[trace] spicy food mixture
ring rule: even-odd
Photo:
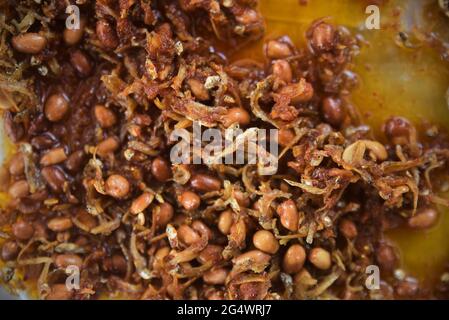
[[[0,213],[1,277],[5,287],[26,291],[42,299],[89,299],[113,297],[142,299],[358,299],[449,298],[446,278],[430,287],[399,271],[401,253],[385,238],[385,231],[394,228],[426,229],[434,225],[439,217],[435,205],[448,205],[448,200],[437,195],[447,184],[440,177],[449,159],[449,138],[440,130],[419,130],[405,118],[392,116],[384,125],[382,140],[376,140],[371,129],[362,123],[356,107],[350,103],[350,92],[358,82],[351,70],[351,60],[361,47],[357,37],[328,19],[314,21],[306,33],[307,45],[298,49],[288,37],[268,40],[264,47],[265,63],[246,59],[231,62],[219,48],[221,43],[236,49],[264,36],[264,22],[255,0],[175,0],[169,1],[121,0],[76,1],[81,13],[80,29],[66,29],[66,7],[75,1],[4,1],[0,6],[0,91],[5,131],[18,150],[1,170],[1,188],[10,196]],[[171,132],[176,128],[191,130],[195,120],[208,128],[279,128],[279,167],[276,175],[258,175],[257,165],[197,165],[175,164],[170,162]],[[379,266],[382,280],[378,289],[367,289],[367,266]],[[69,265],[79,268],[79,289],[71,290],[65,285]]]

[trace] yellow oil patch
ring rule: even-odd
[[[371,126],[379,139],[383,139],[381,132],[382,123],[392,115],[403,116],[418,125],[424,120],[449,129],[449,110],[445,95],[449,85],[449,65],[441,59],[439,51],[426,45],[418,46],[416,39],[409,39],[411,49],[398,46],[398,35],[400,31],[410,34],[419,26],[420,34],[432,33],[449,42],[449,20],[438,9],[436,0],[389,0],[386,6],[380,6],[381,30],[366,30],[365,21],[368,16],[365,12],[368,2],[349,0],[311,0],[307,6],[300,5],[298,0],[285,0],[281,1],[261,0],[260,8],[267,22],[266,36],[260,41],[251,46],[236,50],[232,56],[232,60],[247,58],[263,61],[263,42],[287,34],[297,46],[303,45],[305,40],[305,32],[313,21],[322,17],[330,17],[331,22],[345,26],[354,33],[360,33],[367,42],[362,48],[354,63],[354,72],[359,76],[360,84],[352,94],[352,101],[361,113],[365,123]],[[447,236],[449,229],[449,210],[440,207],[440,217],[438,225],[430,230],[422,231],[413,231],[409,229],[398,229],[388,233],[389,238],[397,244],[401,251],[402,268],[410,274],[426,282],[432,281],[438,278],[445,264],[449,262],[449,243]]]

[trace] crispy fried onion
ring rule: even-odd
[[[188,119],[192,121],[198,121],[202,125],[206,127],[213,127],[217,126],[222,116],[226,114],[226,108],[222,107],[210,107],[199,102],[193,100],[181,99],[176,99],[172,105],[171,104],[171,109],[175,112],[184,116]]]
[[[170,273],[174,275],[179,274],[185,275],[182,270],[180,264],[191,261],[196,258],[199,254],[207,245],[209,240],[207,232],[204,230],[199,231],[200,235],[200,239],[196,242],[192,244],[184,250],[180,251],[173,250],[165,259],[167,265],[170,271]],[[177,238],[177,234],[175,237],[172,229],[167,228],[167,233],[169,238],[170,244],[174,244],[178,245],[177,240],[172,240],[172,238]],[[176,248],[175,246],[171,248]]]
[[[251,271],[256,273],[260,273],[270,264],[271,256],[258,250],[252,250],[254,251],[249,251],[237,257],[232,260],[233,264],[233,267],[231,271],[231,277],[236,275],[247,271]]]
[[[270,76],[265,79],[257,83],[255,90],[251,92],[250,99],[251,110],[255,116],[264,121],[270,123],[277,128],[281,128],[281,124],[276,121],[271,119],[262,109],[259,104],[259,99],[272,87],[274,80],[273,76]]]
[[[145,258],[140,254],[137,245],[137,237],[135,232],[132,232],[130,239],[129,250],[131,254],[134,264],[135,267],[140,277],[147,280],[151,278],[151,272],[147,267],[147,262]]]
[[[271,286],[271,282],[267,274],[239,274],[231,280],[228,284],[228,294],[230,299],[237,300],[262,300],[267,297],[268,291]]]

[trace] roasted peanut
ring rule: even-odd
[[[339,127],[343,122],[345,118],[346,113],[341,101],[339,98],[327,97],[323,100],[322,106],[322,110],[323,116],[325,121],[336,127]]]
[[[74,29],[70,29],[66,28],[64,31],[63,36],[64,41],[67,45],[72,46],[80,42],[81,38],[83,37],[85,25],[86,23],[85,19],[80,19],[80,21],[79,28]]]
[[[228,127],[235,123],[239,124],[240,126],[244,126],[249,124],[251,120],[250,114],[244,109],[243,108],[235,107],[236,108],[232,108],[228,109],[226,115],[224,116],[222,121],[224,126]]]
[[[46,134],[42,134],[31,139],[31,144],[35,149],[40,150],[44,150],[52,147],[55,143],[55,141],[53,137]]]
[[[114,49],[118,46],[119,42],[117,35],[115,31],[109,22],[105,20],[98,20],[96,26],[96,34],[102,45],[105,49]]]
[[[277,60],[273,62],[272,71],[274,76],[287,84],[291,82],[293,77],[292,72],[292,70],[290,64],[285,60]]]
[[[56,122],[62,120],[69,110],[69,104],[65,97],[62,94],[58,93],[59,94],[54,94],[52,95],[46,100],[44,110],[47,119],[53,122]]]
[[[7,192],[8,190],[8,185],[10,181],[10,174],[7,168],[3,167],[0,167],[0,192]]]
[[[334,47],[335,43],[334,38],[335,40],[335,30],[333,26],[324,22],[323,22],[314,27],[312,34],[311,42],[312,48],[319,52],[322,51],[329,51]]]
[[[153,212],[153,218],[156,224],[161,227],[165,227],[166,224],[173,218],[174,212],[173,206],[169,203],[168,202],[164,202],[157,207],[156,208]]]
[[[316,247],[311,250],[309,254],[309,261],[317,268],[321,270],[326,270],[330,268],[332,262],[330,253],[326,250],[322,248]]]
[[[182,225],[177,229],[178,236],[181,241],[182,242],[187,245],[191,245],[200,240],[200,236],[194,229],[187,225]]]
[[[152,161],[151,166],[151,172],[156,179],[160,182],[165,182],[171,178],[172,176],[172,172],[169,164],[168,161],[160,157],[157,157]]]
[[[300,245],[299,244],[295,244],[290,246],[284,255],[283,260],[283,264],[282,262],[283,269],[286,273],[293,274],[299,272],[302,268],[305,262],[306,257],[306,253],[304,248]]]
[[[83,209],[79,209],[77,212],[76,216],[77,220],[83,224],[87,229],[89,231],[97,226],[97,222],[94,216],[93,216]]]
[[[221,189],[221,181],[218,179],[210,175],[206,174],[194,174],[190,180],[191,187],[198,191],[208,192],[211,191],[217,191]]]
[[[270,254],[274,254],[278,251],[279,247],[279,243],[275,237],[270,231],[264,230],[258,230],[253,236],[253,243],[256,248],[262,251]]]
[[[312,85],[302,78],[298,83],[292,83],[283,87],[279,90],[279,94],[284,95],[289,97],[292,103],[296,104],[306,102],[312,99],[314,92]]]
[[[285,43],[275,40],[271,40],[267,43],[266,48],[266,54],[268,58],[273,59],[280,59],[288,57],[292,55],[292,50],[291,50],[289,45]]]
[[[112,127],[116,123],[117,119],[114,113],[114,112],[102,105],[97,105],[94,107],[94,111],[95,117],[97,121],[102,128],[108,128]]]
[[[19,152],[18,151],[11,159],[9,165],[9,171],[11,175],[18,176],[24,173],[24,166],[25,168],[23,154]]]
[[[415,130],[411,123],[407,119],[400,117],[392,117],[386,121],[383,127],[383,130],[388,139],[395,144],[399,144],[401,145],[405,144],[409,142],[411,137],[415,132]]]
[[[45,223],[41,221],[38,221],[33,223],[34,232],[34,236],[38,238],[47,238],[48,236],[47,227],[46,223]]]
[[[291,143],[295,136],[295,135],[293,131],[294,130],[282,128],[278,131],[278,141],[281,146],[286,146],[290,143]]]
[[[250,200],[247,194],[239,190],[234,190],[233,195],[240,207],[244,207],[246,208],[250,206]]]
[[[235,222],[232,225],[230,229],[230,234],[228,238],[235,242],[241,248],[245,246],[245,243],[247,231],[247,227],[244,219],[240,218]]]
[[[200,81],[194,78],[191,78],[187,80],[187,84],[189,85],[190,89],[195,97],[199,100],[202,101],[209,100],[210,96],[208,91],[204,86],[204,84]]]
[[[222,259],[222,253],[224,248],[218,245],[208,244],[205,249],[202,250],[197,259],[201,264],[206,264],[204,263],[210,262],[214,264],[218,264]]]
[[[247,8],[246,8],[238,15],[236,15],[236,18],[237,22],[243,25],[250,25],[250,24],[258,22],[260,18],[259,14],[256,10]]]
[[[220,215],[218,219],[218,228],[222,234],[227,235],[230,233],[230,230],[233,223],[233,215],[231,210],[224,210]]]
[[[130,185],[127,179],[124,177],[120,175],[116,174],[109,176],[105,183],[105,189],[106,193],[113,197],[118,199],[126,197],[129,194],[130,190]]]
[[[178,200],[184,208],[185,209],[189,211],[197,209],[199,206],[201,201],[199,196],[195,193],[190,191],[185,191],[181,193],[181,194],[178,198]]]
[[[22,53],[33,54],[37,54],[41,52],[45,48],[47,44],[47,39],[42,35],[38,33],[34,33],[30,32],[31,33],[25,33],[17,35],[12,38],[12,45],[14,49]]]
[[[435,225],[438,219],[438,213],[435,209],[431,208],[424,208],[417,212],[415,215],[408,219],[408,224],[411,228],[418,229],[426,229],[431,227]]]
[[[28,222],[23,220],[19,220],[12,225],[12,231],[14,236],[18,239],[24,241],[29,239],[33,236],[34,232],[34,229],[31,223]]]
[[[358,233],[357,230],[355,223],[348,219],[342,219],[340,223],[339,228],[340,231],[343,235],[345,237],[348,239],[352,239],[356,238]]]
[[[316,128],[320,134],[326,136],[330,135],[333,131],[332,127],[328,124],[324,123],[320,123]]]
[[[261,251],[257,250],[252,250],[244,253],[240,255],[233,259],[233,260],[234,265],[242,265],[244,264],[250,266],[253,264],[268,264],[271,258],[271,256]]]
[[[59,268],[64,269],[68,267],[69,266],[75,266],[79,268],[81,268],[83,263],[83,259],[78,255],[74,254],[60,254],[55,257],[55,265]]]
[[[59,167],[55,166],[47,166],[42,169],[41,172],[44,179],[52,191],[59,193],[63,191],[64,185],[66,181],[66,178],[64,173]]]
[[[133,201],[130,208],[130,212],[133,214],[137,214],[144,211],[151,203],[154,197],[151,193],[147,192],[144,192],[137,198]]]
[[[114,254],[111,259],[112,267],[112,271],[118,274],[123,274],[126,272],[127,268],[127,262],[124,256],[123,256],[119,254]]]
[[[67,156],[64,150],[64,148],[54,148],[41,157],[40,164],[43,166],[47,166],[57,164],[62,162],[66,160]]]
[[[113,136],[114,137],[109,137],[104,140],[97,145],[96,153],[101,157],[104,158],[109,155],[113,153],[119,148],[120,144],[119,140],[117,137]]]
[[[280,218],[281,224],[287,229],[293,232],[297,231],[298,229],[299,220],[299,216],[296,205],[293,200],[289,199],[280,204],[277,209],[277,212]]]
[[[209,240],[211,240],[213,237],[213,233],[212,231],[206,224],[199,220],[196,220],[192,222],[191,227],[201,235],[206,235]]]
[[[14,260],[17,256],[19,252],[19,247],[16,241],[8,241],[3,244],[1,252],[1,259],[5,261],[9,261]]]
[[[73,224],[70,218],[66,217],[56,217],[48,221],[47,226],[49,229],[55,232],[61,232],[66,231],[72,228]]]
[[[28,180],[21,180],[17,181],[13,184],[10,187],[8,191],[9,195],[14,199],[17,199],[22,198],[28,195],[29,193],[29,185],[27,181]]]
[[[376,259],[380,266],[382,271],[390,272],[394,270],[394,269],[397,265],[398,262],[398,258],[393,247],[385,243],[381,243],[376,249]]]
[[[70,57],[70,61],[72,65],[78,73],[80,76],[85,77],[89,76],[91,73],[93,68],[91,60],[88,56],[87,54],[80,50],[76,50],[71,53]]]
[[[85,159],[85,154],[83,150],[78,150],[69,155],[65,163],[65,167],[71,172],[75,172],[81,168]]]
[[[225,294],[222,290],[218,290],[214,289],[210,291],[208,291],[206,296],[207,300],[217,301],[221,300],[225,300]]]

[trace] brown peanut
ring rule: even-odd
[[[108,128],[112,127],[116,123],[117,119],[113,111],[112,111],[108,108],[107,108],[103,105],[97,105],[94,107],[94,111],[95,117],[97,121],[102,128]]]
[[[151,193],[145,192],[133,201],[131,205],[130,212],[133,214],[137,214],[144,211],[151,203],[154,197]]]
[[[292,72],[292,70],[290,64],[285,60],[277,60],[273,62],[272,70],[273,68],[273,75],[283,82],[287,83],[287,84],[291,82],[293,77]]]
[[[49,151],[44,155],[41,157],[40,164],[43,166],[48,166],[56,164],[63,162],[67,159],[67,156],[64,150],[64,148],[58,147],[60,148],[55,148]]]
[[[46,116],[49,121],[53,122],[57,122],[63,119],[68,112],[69,110],[69,105],[67,100],[66,99],[62,94],[58,93],[59,94],[54,94],[49,97],[46,101],[45,103],[44,110]]]
[[[266,48],[266,54],[268,58],[273,59],[279,59],[286,58],[292,55],[292,50],[291,50],[289,45],[285,43],[275,40],[271,40],[267,43]]]
[[[408,219],[408,223],[409,227],[416,229],[427,229],[433,226],[437,223],[438,219],[438,213],[435,209],[431,208],[426,208],[419,210],[414,216]]]
[[[165,227],[169,221],[173,218],[174,212],[173,206],[169,203],[168,202],[164,202],[157,207],[156,208],[153,212],[153,218],[156,224],[160,227]]]
[[[178,228],[177,232],[178,236],[181,241],[182,242],[187,245],[191,245],[200,240],[200,236],[194,229],[187,225],[182,225]]]
[[[204,86],[204,84],[200,81],[194,78],[191,78],[186,81],[190,88],[193,94],[198,100],[202,101],[209,100],[210,96],[208,91]]]
[[[256,248],[266,253],[273,254],[274,254],[278,251],[279,247],[279,243],[275,237],[270,231],[264,230],[258,230],[253,236],[253,243]]]
[[[281,224],[287,229],[293,232],[298,231],[299,217],[296,205],[293,200],[289,199],[280,204],[278,208],[277,207],[277,212],[280,218]]]
[[[79,28],[74,29],[70,29],[66,28],[64,31],[63,36],[64,41],[67,45],[72,46],[80,42],[81,38],[83,37],[86,20],[84,19],[80,19],[80,23]]]
[[[237,107],[233,108],[228,109],[226,114],[223,118],[223,126],[228,127],[235,123],[239,124],[240,126],[244,126],[249,124],[251,120],[251,116],[250,115],[245,109]]]
[[[160,182],[165,182],[171,178],[172,176],[172,172],[169,164],[168,161],[160,157],[157,157],[152,161],[151,166],[151,172],[156,179]]]
[[[283,258],[283,269],[286,273],[293,274],[299,272],[302,268],[305,262],[306,258],[306,254],[305,250],[302,246],[298,244],[294,244],[289,247],[285,254]]]
[[[70,218],[66,217],[56,217],[48,221],[47,226],[49,229],[55,232],[61,232],[66,231],[72,228],[73,224]]]
[[[47,44],[47,39],[42,35],[38,33],[34,33],[30,32],[31,33],[25,33],[17,35],[12,38],[12,45],[14,49],[22,53],[33,54],[37,54],[41,52],[45,48]]]
[[[18,239],[24,241],[29,239],[33,236],[34,232],[34,229],[31,223],[28,222],[23,220],[20,220],[15,222],[12,226],[12,231],[14,236]]]
[[[220,215],[218,219],[218,228],[222,234],[227,235],[230,233],[230,230],[233,223],[233,215],[231,210],[224,210]]]
[[[60,254],[55,257],[55,265],[59,268],[65,269],[69,266],[75,266],[79,268],[81,268],[82,264],[83,264],[83,260],[79,255],[73,254]]]
[[[66,181],[66,178],[64,172],[59,167],[55,166],[47,166],[42,169],[41,172],[44,179],[47,183],[50,188],[51,189],[55,192],[59,193],[63,191],[64,185]]]
[[[28,195],[29,193],[29,185],[27,181],[28,180],[21,180],[17,181],[13,184],[10,187],[8,191],[9,195],[14,199],[17,199],[22,198]]]
[[[109,176],[105,183],[105,189],[106,193],[113,197],[118,199],[126,197],[129,194],[130,190],[130,185],[127,179],[124,177],[120,175],[116,174]]]
[[[326,270],[330,268],[332,262],[330,253],[326,250],[322,248],[317,247],[312,249],[309,254],[309,261],[317,268],[321,270]]]
[[[190,183],[192,187],[193,188],[198,191],[208,192],[211,191],[217,191],[221,189],[221,181],[218,179],[210,175],[206,174],[201,174],[197,173],[199,174],[194,174],[191,178]]]
[[[199,206],[201,201],[199,196],[195,193],[190,191],[185,191],[181,193],[181,194],[178,198],[178,200],[184,208],[185,209],[189,211],[197,209]]]
[[[113,153],[119,148],[120,144],[119,140],[117,137],[113,136],[114,137],[109,137],[102,141],[97,145],[96,153],[102,158],[104,158],[109,155]]]

